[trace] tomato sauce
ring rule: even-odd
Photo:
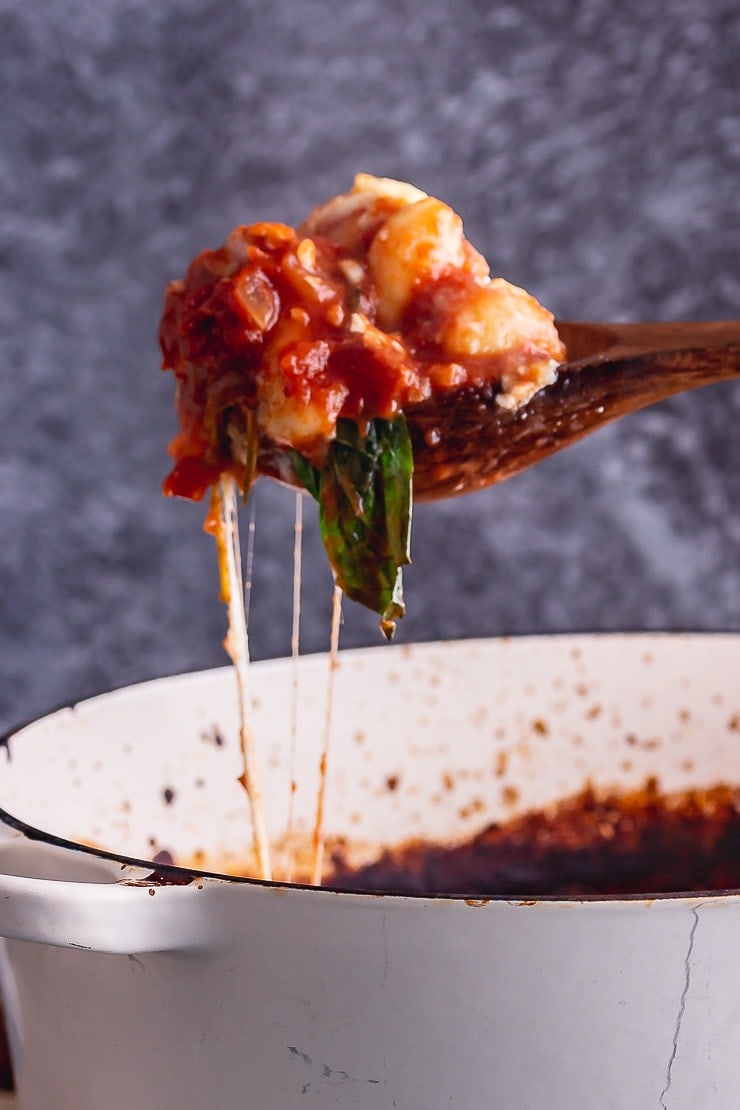
[[[428,391],[422,380],[421,364],[396,340],[367,343],[361,320],[374,321],[374,291],[364,266],[360,285],[348,281],[340,266],[344,252],[329,242],[302,239],[292,230],[279,224],[260,224],[237,229],[230,238],[230,250],[205,251],[192,262],[184,281],[173,282],[168,289],[159,335],[165,367],[173,371],[178,383],[177,406],[182,429],[169,448],[176,464],[164,487],[166,493],[199,499],[223,471],[242,471],[233,458],[224,423],[229,414],[258,407],[257,390],[267,362],[277,362],[284,397],[303,406],[340,404],[342,415],[355,419],[390,418],[411,399],[420,400]],[[310,272],[300,259],[310,253]]]
[[[551,316],[532,297],[501,279],[489,279],[487,262],[464,238],[461,219],[446,205],[404,184],[359,175],[352,191],[315,210],[299,231],[278,222],[236,227],[221,248],[202,252],[190,265],[184,279],[173,282],[167,290],[160,332],[163,366],[175,374],[180,431],[169,447],[175,465],[164,485],[165,493],[199,499],[222,474],[231,474],[241,486],[250,477],[245,460],[247,435],[257,436],[257,470],[276,473],[263,461],[276,451],[295,450],[320,468],[340,417],[355,421],[360,428],[376,418],[389,420],[433,396],[470,385],[500,382],[502,404],[514,408],[553,379],[553,368],[565,354]]]

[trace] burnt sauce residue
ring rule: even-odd
[[[642,789],[631,793],[602,792],[589,788],[542,811],[530,812],[502,824],[492,824],[467,842],[452,846],[417,841],[383,853],[374,863],[355,870],[346,865],[339,853],[335,855],[329,884],[351,890],[482,896],[624,895],[694,892],[740,888],[740,788],[723,785],[677,794],[662,794],[655,780],[649,780]]]

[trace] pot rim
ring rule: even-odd
[[[332,884],[317,887],[309,883],[267,880],[256,877],[204,870],[128,855],[55,835],[25,822],[0,806],[0,822],[23,835],[26,839],[121,865],[122,869],[129,868],[150,873],[146,878],[152,886],[185,886],[204,880],[270,889],[304,891],[314,894],[341,895],[355,899],[379,897],[400,901],[453,902],[483,906],[493,902],[527,906],[543,903],[564,905],[593,904],[612,905],[661,902],[715,902],[740,898],[740,887],[715,890],[625,894],[531,895],[500,894],[481,897],[459,894],[403,892],[383,889],[358,890]],[[423,641],[398,647],[431,647],[454,643],[556,639],[601,640],[607,639],[644,640],[707,638],[740,640],[738,630],[682,630],[530,633],[488,637],[463,637],[442,641]],[[10,759],[10,745],[28,727],[56,714],[102,698],[156,683],[199,677],[231,669],[230,664],[162,675],[110,689],[59,706],[11,728],[0,735],[0,749],[4,748]],[[385,648],[381,645],[346,649],[345,657]],[[254,661],[261,667],[279,664],[283,660],[279,658]],[[300,657],[323,656],[326,652],[315,652]]]
[[[577,905],[585,903],[611,905],[624,903],[683,902],[712,902],[740,898],[740,888],[713,890],[626,894],[531,895],[501,894],[482,896],[446,893],[410,892],[378,889],[358,890],[332,884],[317,887],[309,883],[267,880],[251,876],[233,875],[215,871],[201,870],[127,855],[63,838],[39,829],[22,821],[0,807],[0,822],[20,833],[28,840],[120,864],[124,868],[147,872],[142,881],[154,887],[188,886],[204,880],[270,889],[304,891],[313,894],[340,895],[354,899],[381,898],[399,901],[464,903],[478,907],[493,903],[533,906],[540,903]],[[130,886],[130,877],[122,877],[120,882]]]

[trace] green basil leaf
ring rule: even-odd
[[[405,420],[401,415],[393,421],[373,420],[363,436],[352,421],[340,420],[324,466],[321,471],[319,504],[322,536],[337,583],[348,597],[379,613],[383,630],[390,638],[395,628],[395,621],[405,613],[401,568],[410,562],[411,486],[413,463],[411,444]]]
[[[320,471],[296,451],[292,453],[293,468],[300,482],[319,503],[322,539],[337,583],[348,597],[379,613],[383,631],[390,639],[395,629],[395,621],[405,613],[401,567],[410,562],[411,492],[413,461],[411,442],[403,415],[392,421],[378,419],[370,422],[363,435],[353,420],[341,419],[337,422],[336,436],[329,446],[325,462]]]
[[[319,500],[320,480],[320,471],[316,468],[304,457],[296,451],[291,451],[291,460],[293,469],[298,479],[310,495],[317,501]]]

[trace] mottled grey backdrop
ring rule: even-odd
[[[170,380],[159,372],[155,336],[163,286],[201,248],[220,242],[233,224],[263,218],[298,220],[314,203],[347,186],[357,168],[408,179],[453,203],[496,271],[527,287],[564,318],[737,318],[740,314],[740,126],[738,85],[740,13],[736,0],[584,0],[319,2],[315,0],[0,0],[2,162],[0,458],[2,624],[0,718],[7,725],[68,699],[152,675],[220,663],[224,618],[218,602],[212,544],[200,531],[202,508],[160,498],[166,443],[174,431]],[[740,386],[722,386],[685,396],[628,420],[497,489],[417,511],[403,639],[552,630],[670,628],[740,629]],[[262,482],[258,499],[253,645],[259,657],[288,650],[292,494]],[[330,579],[311,527],[307,541],[305,649],[325,646]],[[376,641],[374,620],[348,605],[343,636],[346,644]]]

